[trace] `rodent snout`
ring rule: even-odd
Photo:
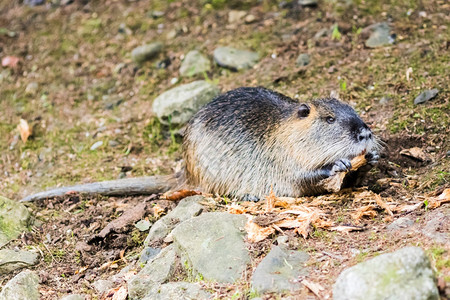
[[[365,140],[371,140],[372,138],[372,134],[371,130],[367,128],[362,128],[358,136],[358,140],[361,142],[363,142]]]

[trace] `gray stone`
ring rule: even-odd
[[[176,259],[176,255],[173,244],[163,249],[155,258],[147,263],[141,271],[128,282],[128,287],[129,297],[132,299],[142,299],[148,293],[151,288],[165,282],[172,276],[175,269]]]
[[[30,82],[26,87],[25,92],[26,94],[31,95],[35,95],[37,93],[38,89],[38,83],[36,82]]]
[[[430,220],[428,220],[421,230],[422,234],[433,240],[438,243],[450,245],[450,214],[448,213],[449,209],[447,207],[447,210],[443,210],[443,212],[437,211],[433,211],[430,215]]]
[[[4,246],[8,242],[13,239],[17,238],[23,231],[26,231],[28,226],[31,225],[31,216],[27,208],[22,204],[16,201],[11,200],[7,198],[0,196],[0,248]]]
[[[101,280],[103,279],[95,281],[91,284],[92,286],[97,292],[100,295],[114,287],[114,282],[111,280]]]
[[[206,280],[231,283],[240,278],[242,273],[246,268],[250,260],[249,254],[245,246],[244,239],[245,233],[243,229],[247,221],[246,217],[242,215],[236,215],[220,212],[204,213],[198,217],[192,218],[178,225],[172,232],[174,243],[182,259],[188,263],[191,267],[193,272],[199,274]]]
[[[414,224],[414,220],[411,219],[407,217],[400,217],[389,225],[387,226],[387,230],[392,231],[397,231],[411,226]]]
[[[394,40],[395,41],[393,37],[390,33],[391,29],[389,25],[387,23],[384,22],[380,23],[374,24],[366,28],[366,30],[368,30],[372,31],[372,32],[368,39],[366,40],[365,45],[370,48],[375,48],[393,44]]]
[[[220,92],[217,86],[204,80],[199,80],[173,88],[163,93],[156,98],[153,103],[153,111],[162,123],[169,124],[169,117],[172,124],[181,124],[185,123],[203,106],[209,102],[220,93]]]
[[[138,221],[135,225],[135,227],[141,231],[146,231],[150,228],[151,224],[152,223],[148,220],[142,220]]]
[[[252,68],[259,60],[259,55],[258,53],[245,50],[239,50],[234,48],[228,47],[219,47],[214,50],[214,54],[213,54],[215,62],[220,66],[234,70],[240,70]]]
[[[308,275],[308,273],[304,265],[308,258],[308,254],[304,252],[293,250],[287,250],[278,246],[274,246],[267,256],[262,260],[254,272],[252,279],[252,287],[258,292],[262,293],[271,291],[272,292],[294,292],[299,290],[303,287],[299,282],[299,277]]]
[[[0,252],[0,274],[5,274],[9,273],[14,270],[25,267],[34,265],[38,263],[39,253],[21,250],[16,251],[8,249],[2,249]]]
[[[418,95],[414,100],[414,103],[415,105],[423,103],[428,101],[436,97],[439,92],[439,90],[437,89],[433,89],[429,90],[426,90]]]
[[[193,76],[197,74],[201,74],[211,69],[210,60],[197,50],[194,50],[187,53],[181,65],[180,70],[180,75],[184,77],[189,77]]]
[[[324,28],[320,30],[314,35],[314,39],[317,40],[330,34],[330,30],[328,28]]]
[[[382,105],[389,104],[387,103],[391,102],[392,99],[390,97],[384,96],[380,99],[379,103]]]
[[[139,64],[144,62],[154,57],[158,54],[160,53],[163,48],[163,44],[159,42],[155,42],[153,43],[152,43],[137,47],[136,48],[132,50],[131,57],[133,61]]]
[[[90,148],[91,151],[95,151],[96,150],[103,145],[103,141],[98,141],[94,143]]]
[[[18,274],[5,284],[0,294],[0,300],[39,300],[40,296],[38,288],[39,288],[39,280],[38,276],[35,272],[28,270],[24,270]]]
[[[176,208],[160,219],[151,227],[149,234],[144,242],[144,245],[147,246],[152,244],[159,243],[169,234],[176,225],[182,222],[200,214],[204,207],[201,204],[197,203],[205,198],[201,196],[192,196],[183,199],[179,203]]]
[[[160,286],[153,287],[147,296],[142,300],[155,300],[178,299],[196,299],[200,300],[207,299],[212,299],[212,294],[206,291],[202,290],[200,286],[196,283],[184,282],[171,282],[169,283],[160,285]]]
[[[247,12],[245,11],[230,10],[228,14],[228,22],[232,24],[235,23],[240,23],[245,16],[246,16]]]
[[[317,6],[318,2],[317,0],[298,0],[298,4],[302,6]]]
[[[85,295],[79,294],[70,294],[72,295],[68,295],[60,299],[63,300],[84,300],[86,299]]]
[[[310,62],[310,58],[309,54],[303,53],[299,55],[296,61],[297,66],[305,66],[309,64]]]
[[[432,300],[439,299],[439,294],[428,258],[422,249],[417,247],[406,247],[392,253],[383,254],[345,270],[340,274],[333,288],[333,299],[338,300],[350,299],[355,300],[376,300],[380,299],[397,300],[422,299]]]
[[[141,263],[145,263],[150,260],[157,256],[160,253],[161,249],[159,248],[146,247],[141,251],[139,261]]]

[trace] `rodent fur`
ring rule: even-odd
[[[157,176],[149,177],[129,178],[127,183],[117,180],[54,189],[29,196],[20,201],[30,201],[60,196],[70,192],[79,192],[90,195],[96,194],[109,195],[147,194],[158,193],[182,186],[197,188],[204,192],[230,196],[239,198],[256,200],[269,193],[272,188],[276,196],[297,196],[318,194],[325,191],[317,184],[320,180],[351,168],[350,159],[362,153],[366,153],[369,168],[364,168],[364,173],[377,162],[379,144],[368,127],[350,106],[338,100],[330,98],[313,100],[308,103],[299,103],[279,93],[260,87],[246,87],[236,89],[220,95],[196,113],[187,125],[183,141],[183,154],[185,165],[183,173],[165,177]],[[358,178],[362,174],[353,174],[349,176]]]

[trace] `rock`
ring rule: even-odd
[[[23,3],[24,4],[32,7],[45,4],[45,0],[24,0]]]
[[[103,141],[98,141],[94,143],[90,148],[91,151],[94,151],[103,145]]]
[[[326,28],[324,28],[320,30],[314,35],[314,39],[317,40],[330,34],[330,30]]]
[[[370,48],[375,48],[384,46],[392,44],[395,40],[393,36],[393,35],[390,34],[391,29],[389,25],[387,23],[384,22],[371,25],[364,30],[372,31],[372,32],[368,39],[366,40],[365,45]]]
[[[181,124],[185,123],[203,106],[212,100],[220,92],[217,86],[208,82],[203,80],[199,80],[186,84],[178,86],[163,93],[156,98],[153,103],[153,111],[162,123],[169,124],[169,117],[172,124]]]
[[[39,279],[38,275],[34,272],[29,270],[24,270],[18,274],[9,281],[4,285],[0,294],[0,300],[39,300],[40,296],[38,288],[39,288]]]
[[[267,256],[262,260],[254,272],[252,279],[252,285],[255,290],[260,293],[270,292],[269,291],[278,293],[291,291],[292,293],[299,290],[303,287],[299,282],[300,276],[306,276],[308,273],[304,265],[309,257],[307,253],[301,251],[291,250],[287,250],[278,246],[274,246]]]
[[[422,249],[417,247],[406,247],[391,253],[383,254],[345,270],[340,274],[333,288],[333,299],[338,300],[342,299],[363,300],[394,299],[402,300],[415,299],[439,299],[439,294],[428,258]]]
[[[141,231],[146,231],[150,228],[151,224],[152,223],[148,220],[142,220],[138,221],[135,225],[135,227]]]
[[[180,70],[180,75],[184,77],[189,77],[209,71],[211,67],[209,59],[196,50],[194,50],[187,53],[181,65]]]
[[[120,145],[120,143],[118,141],[114,140],[109,140],[108,143],[109,147],[114,148]]]
[[[415,221],[407,217],[400,217],[389,225],[387,226],[387,230],[392,231],[397,231],[401,229],[407,228],[413,225]]]
[[[249,254],[244,243],[244,233],[243,229],[247,221],[246,217],[242,215],[237,215],[221,212],[204,213],[198,217],[192,218],[180,224],[172,231],[172,235],[176,248],[182,259],[188,263],[192,269],[192,272],[199,274],[206,280],[228,283],[231,283],[240,278],[250,260]]]
[[[0,248],[2,247],[11,240],[17,238],[23,231],[27,231],[28,226],[31,225],[31,216],[27,208],[22,204],[4,197],[0,196]]]
[[[241,22],[242,19],[246,16],[247,12],[245,11],[230,10],[228,14],[228,22],[232,24]]]
[[[310,62],[310,56],[308,54],[304,53],[299,55],[296,61],[297,66],[305,66],[309,64]]]
[[[163,48],[163,44],[159,42],[156,42],[137,47],[136,48],[132,50],[131,57],[133,61],[139,64],[144,62],[154,57],[158,54],[160,53]]]
[[[433,211],[430,216],[430,220],[423,226],[421,230],[422,234],[433,240],[438,243],[450,245],[450,216],[448,208],[447,211],[441,212]]]
[[[25,92],[26,94],[31,95],[35,95],[37,93],[38,89],[38,83],[36,82],[30,82],[26,87]]]
[[[239,50],[234,48],[228,47],[219,47],[214,50],[214,59],[216,63],[220,66],[234,70],[240,70],[252,68],[258,61],[259,57],[258,53],[244,50]]]
[[[390,103],[392,99],[390,97],[384,96],[380,99],[379,103],[382,105],[385,105],[389,103],[389,101]]]
[[[192,197],[187,197],[180,201],[177,207],[157,221],[151,228],[149,234],[144,242],[144,245],[158,244],[169,234],[176,225],[182,222],[200,214],[204,207],[197,202],[201,201],[205,198],[201,196],[190,196]]]
[[[196,299],[200,300],[212,298],[212,294],[206,291],[202,290],[199,285],[195,283],[185,282],[172,282],[152,288],[151,292],[142,300],[155,300],[178,299]]]
[[[439,90],[437,89],[433,89],[429,90],[426,90],[418,95],[414,100],[414,103],[415,105],[423,103],[428,101],[436,97],[439,92]]]
[[[147,295],[151,288],[167,281],[170,276],[172,276],[175,269],[176,255],[173,244],[163,249],[155,258],[147,263],[142,270],[131,279],[128,283],[128,290],[130,299],[142,299],[146,295]]]
[[[318,2],[317,0],[298,0],[298,4],[302,6],[317,6]]]
[[[114,287],[114,282],[111,280],[97,280],[91,284],[94,289],[96,290],[99,295],[101,295],[105,292]]]
[[[6,274],[11,272],[14,270],[25,267],[34,265],[38,263],[39,254],[34,252],[21,250],[16,251],[7,249],[2,249],[0,252],[0,274]]]
[[[60,299],[63,300],[84,300],[86,299],[85,295],[77,294],[70,294],[72,295],[68,295]]]
[[[256,17],[254,15],[250,14],[246,16],[244,20],[246,24],[247,23],[248,24],[252,23],[256,21]]]
[[[145,247],[141,252],[140,254],[139,263],[145,263],[157,256],[160,253],[161,249],[162,248],[159,248]]]

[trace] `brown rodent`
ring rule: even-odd
[[[219,96],[200,110],[189,122],[184,137],[183,152],[185,163],[185,174],[188,184],[199,187],[205,192],[242,197],[252,196],[261,197],[268,194],[272,188],[276,196],[297,196],[317,194],[325,191],[317,184],[320,180],[342,171],[348,171],[351,167],[350,159],[365,152],[370,166],[378,161],[377,151],[378,145],[371,131],[350,106],[335,99],[320,99],[301,104],[283,95],[264,88],[240,88]]]
[[[252,200],[256,200],[269,193],[272,188],[276,196],[296,196],[317,194],[325,192],[318,182],[339,172],[345,172],[351,169],[350,159],[365,152],[369,168],[378,161],[378,144],[371,131],[350,106],[335,99],[320,99],[305,103],[299,103],[279,93],[259,87],[255,88],[246,87],[233,90],[219,96],[201,109],[191,120],[186,127],[183,145],[183,153],[185,164],[182,176],[150,177],[102,182],[55,189],[26,197],[21,201],[29,201],[46,198],[61,196],[69,192],[80,192],[86,194],[119,195],[159,193],[178,186],[177,177],[181,177],[185,184],[205,192]],[[353,173],[349,177],[359,177],[360,174]]]

